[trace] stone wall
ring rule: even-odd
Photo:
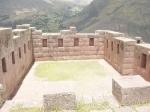
[[[104,59],[111,65],[120,73],[123,75],[131,75],[133,74],[134,52],[134,46],[137,41],[133,39],[126,38],[123,33],[116,32],[110,31],[105,31],[101,30],[103,31],[97,31],[95,32],[101,34],[102,39],[103,37],[104,43]]]
[[[133,39],[125,38],[124,34],[122,33],[110,31],[100,30],[94,31],[96,32],[92,34],[82,33],[76,33],[76,28],[74,27],[70,27],[70,30],[63,30],[59,32],[61,33],[42,33],[42,31],[37,31],[33,32],[33,39],[34,51],[35,59],[36,61],[57,60],[73,60],[94,59],[103,59],[103,58],[110,64],[120,73],[123,75],[131,75],[133,74],[134,52],[134,46],[137,41]]]
[[[35,60],[39,61],[52,60],[76,60],[93,59],[102,59],[104,55],[104,47],[103,40],[100,36],[99,34],[87,34],[77,33],[76,35],[76,31],[71,31],[72,26],[70,29],[71,30],[64,30],[59,33],[42,33],[41,31],[37,31],[33,33],[33,40],[34,50]]]
[[[123,75],[133,75],[133,71],[134,59],[134,46],[136,43],[136,41],[132,39],[126,38],[116,38],[115,40],[116,52],[114,54],[115,58],[114,61],[115,59],[114,65],[115,63],[114,67],[117,68],[118,71]]]
[[[17,86],[22,77],[23,77],[28,70],[32,64],[34,60],[33,57],[32,37],[31,32],[32,32],[32,28],[30,28],[30,25],[19,25],[18,24],[17,29],[12,30],[11,28],[0,28],[0,84],[4,85],[3,86],[3,96],[4,100],[9,98],[10,96]]]
[[[9,98],[9,97],[17,86],[19,82],[26,73],[34,61],[34,60],[39,61],[45,61],[52,60],[50,61],[65,60],[73,60],[96,59],[104,59],[111,65],[120,73],[123,75],[140,75],[147,80],[150,81],[150,57],[149,59],[150,51],[150,44],[146,44],[142,43],[141,37],[137,37],[134,39],[130,39],[125,37],[123,33],[108,31],[97,30],[95,33],[75,33],[77,32],[75,27],[70,27],[70,30],[63,30],[58,33],[44,33],[41,31],[31,27],[27,24],[23,25],[17,25],[17,29],[12,30],[11,28],[0,28],[0,82],[3,86],[3,94],[4,100]]]
[[[142,76],[142,77],[148,81],[150,81],[150,44],[136,44],[135,47],[134,53],[135,51],[134,60],[134,73],[135,75],[138,74]]]

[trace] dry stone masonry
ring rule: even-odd
[[[32,27],[31,29],[30,25],[19,25],[18,27],[17,25],[17,29],[13,30],[10,28],[0,28],[0,82],[3,86],[3,99],[8,99],[17,86],[20,80],[22,80],[22,79],[32,64],[34,60],[33,54],[32,39]]]
[[[113,78],[112,83],[113,83],[112,86],[112,93],[117,99],[120,103],[122,105],[128,105],[137,104],[146,103],[150,102],[150,83],[145,81],[141,76],[123,76],[125,77]]]
[[[74,90],[74,82],[68,81],[63,81],[61,82],[46,82],[44,85],[44,93],[43,97],[44,101],[43,99],[44,105],[44,110],[50,110],[59,109],[57,108],[62,109],[66,109],[64,110],[70,109],[75,110],[77,108],[77,104],[76,97]]]
[[[68,30],[61,30],[60,33],[44,33],[40,30],[36,30],[33,26],[31,28],[29,24],[25,24],[21,25],[17,25],[16,29],[12,30],[11,28],[0,28],[0,83],[3,87],[2,91],[3,95],[3,99],[7,100],[13,92],[19,83],[25,75],[32,65],[33,61],[45,61],[49,60],[53,61],[62,60],[73,60],[96,59],[104,59],[117,70],[120,74],[125,75],[141,75],[145,80],[150,81],[150,44],[143,43],[141,37],[136,37],[133,39],[128,38],[122,33],[104,30],[98,30],[93,33],[77,33],[76,27],[72,27]]]

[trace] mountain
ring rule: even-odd
[[[75,0],[0,0],[0,27],[11,27],[15,28],[16,25],[19,24],[29,23],[30,24],[38,29],[40,29],[44,31],[45,32],[58,32],[59,30],[65,28],[60,24],[64,21],[73,17],[83,9],[84,5],[79,3],[75,3]]]
[[[139,36],[143,37],[143,40],[150,43],[150,0],[94,0],[78,14],[74,17],[70,19],[63,23],[63,26],[66,27],[72,26],[76,26],[78,31],[81,32],[93,32],[96,30],[111,30],[116,31],[123,32],[127,35],[132,38],[132,37]]]
[[[61,2],[72,2],[72,3],[78,4],[78,5],[87,5],[90,4],[93,0],[59,0],[59,1],[61,1]],[[51,2],[51,0],[44,0],[48,2]],[[57,0],[58,1],[58,0]]]
[[[90,4],[93,0],[65,0],[68,1],[81,5],[86,5]]]

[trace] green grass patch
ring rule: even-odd
[[[139,107],[146,106],[150,106],[150,103],[141,103],[133,105],[128,105],[136,111],[136,108]]]
[[[53,110],[45,111],[44,112],[89,112],[93,110],[101,110],[108,109],[112,109],[112,108],[107,100],[105,100],[101,102],[96,102],[94,101],[90,104],[84,104],[83,102],[79,102],[77,105],[77,109],[75,110],[65,110],[57,109]],[[23,105],[20,104],[10,109],[9,112],[43,112],[43,111],[42,108],[34,107],[36,108],[24,108]]]
[[[22,104],[18,104],[17,106],[13,107],[8,111],[11,112],[42,112],[42,109],[40,108],[24,108]]]
[[[79,102],[77,108],[77,112],[89,112],[95,110],[99,110],[112,109],[112,107],[111,106],[107,100],[104,100],[100,102],[93,101],[91,104],[85,104],[81,102]]]
[[[109,109],[113,111],[115,110],[113,109],[118,109],[113,107],[112,107],[107,100],[104,100],[100,102],[93,101],[91,104],[85,104],[82,102],[78,102],[77,107],[77,109],[75,110],[65,110],[57,109],[53,110],[45,111],[44,112],[90,112],[94,110],[103,110],[107,109],[105,110]],[[36,108],[24,108],[22,104],[18,104],[17,106],[13,107],[8,111],[11,112],[43,112],[43,111],[42,108],[34,107]],[[136,110],[135,108],[137,107],[146,106],[150,106],[150,103],[146,103],[144,104],[130,105],[129,107],[133,108],[136,112]],[[120,108],[125,106],[119,106],[121,107],[117,107]]]
[[[87,78],[97,76],[95,77],[100,77],[102,78],[107,76],[111,74],[105,70],[103,66],[100,65],[98,61],[67,61],[65,62],[50,62],[42,63],[37,66],[35,70],[35,75],[41,78],[45,78],[50,81],[57,81],[72,80],[74,81],[82,79],[82,80]]]

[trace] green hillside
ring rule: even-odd
[[[143,37],[144,41],[149,42],[150,42],[150,0],[94,0],[91,4],[84,8],[81,13],[80,13],[75,17],[65,22],[64,22],[63,26],[67,27],[71,25],[73,25],[77,27],[78,31],[83,32],[94,32],[94,31],[99,29],[102,30],[112,30],[116,31],[123,32],[130,37],[140,36]]]
[[[79,4],[75,4],[75,3],[68,0],[67,1],[65,0],[0,0],[0,26],[3,27],[11,27],[15,28],[16,25],[21,24],[28,23],[35,27],[44,31],[45,32],[58,32],[59,30],[65,28],[63,27],[62,26],[62,22],[73,17],[82,10],[84,6]]]

